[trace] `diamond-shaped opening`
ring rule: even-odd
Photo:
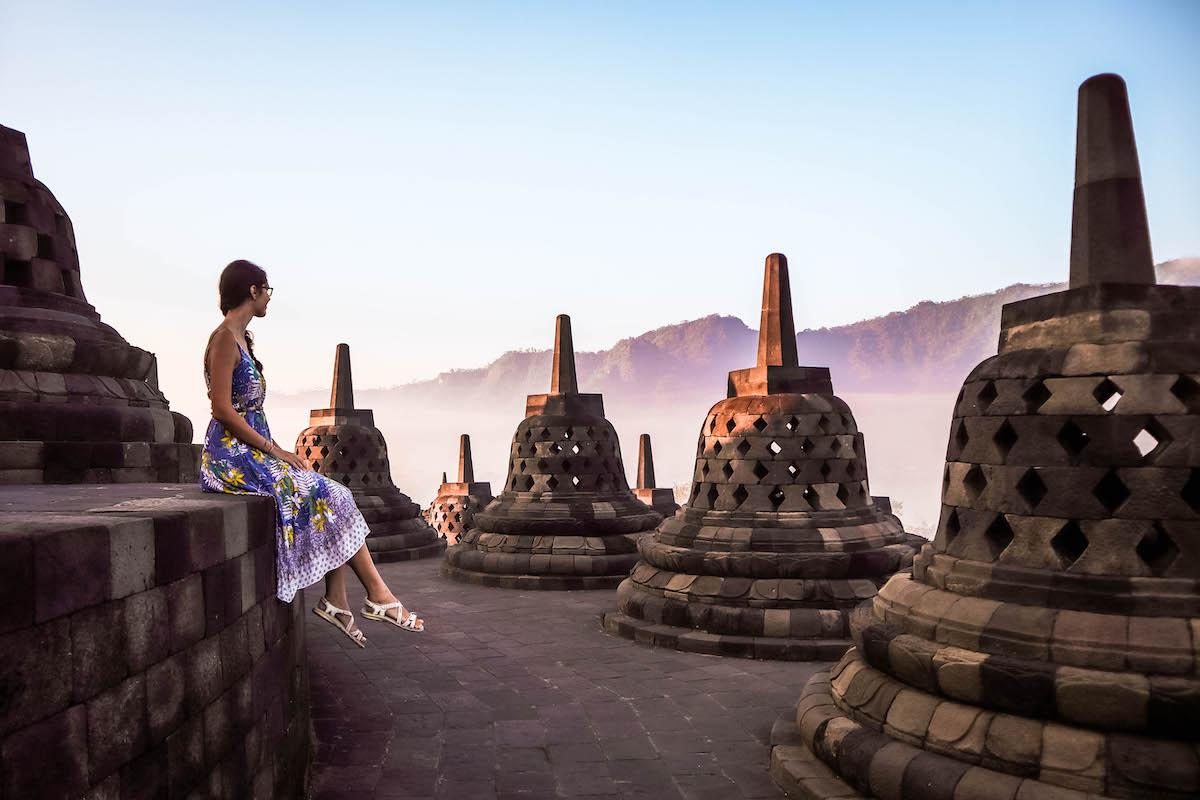
[[[736,426],[736,423],[733,417],[730,417],[727,421],[725,426],[728,433],[732,433]]]
[[[693,501],[699,496],[700,488],[700,484],[694,484],[691,495]]]
[[[312,448],[310,447],[306,447],[304,453],[306,458],[310,457],[312,453]]]
[[[580,485],[581,481],[580,477],[576,475],[577,476],[572,476],[571,481],[573,486],[577,488]]]
[[[762,416],[758,416],[753,423],[753,427],[760,433],[767,427],[767,423]]]
[[[711,485],[707,495],[709,502],[710,507],[714,506],[719,496],[719,491],[715,485]]]
[[[726,479],[726,480],[730,479],[734,472],[734,469],[729,461],[725,461],[722,467],[722,473]]]
[[[554,455],[558,455],[562,450],[561,446],[556,442],[552,442],[548,449],[550,453]]]
[[[839,417],[844,430],[850,430],[852,426],[851,423],[851,419],[847,415],[843,414]]]
[[[836,494],[836,495],[845,507],[846,506],[851,496],[849,491],[845,484],[840,484]]]
[[[713,455],[719,455],[723,448],[723,447],[720,441],[716,441],[713,445]]]
[[[312,467],[311,467],[313,471],[320,471],[321,466],[321,462],[318,460],[312,462]]]
[[[586,430],[586,435],[588,439],[594,438],[594,431],[593,427],[589,426]]]
[[[777,486],[773,490],[768,496],[769,499],[774,509],[778,509],[786,499],[786,496],[783,490]]]
[[[945,527],[945,531],[946,535],[945,540],[947,545],[952,543],[961,531],[961,524],[956,508],[948,515]]]
[[[1030,467],[1021,477],[1016,486],[1018,492],[1029,505],[1031,509],[1036,508],[1047,492],[1047,488],[1035,470]]]
[[[518,469],[523,474],[526,470],[526,462],[522,459],[519,464]]]
[[[739,484],[734,491],[732,495],[738,506],[745,502],[749,495],[749,493],[743,485]]]
[[[526,430],[524,437],[526,441],[529,441],[532,435],[532,434],[531,430],[527,429]]]
[[[1200,412],[1200,384],[1188,375],[1180,375],[1176,382],[1171,386],[1170,391],[1187,409],[1191,413]]]
[[[761,480],[769,474],[769,470],[763,465],[761,461],[757,461],[753,470],[753,473],[757,479]]]
[[[827,416],[823,414],[820,418],[818,422],[818,426],[823,432],[828,433],[830,429],[831,424]]]
[[[707,461],[701,466],[701,474],[706,477],[710,471],[710,467]]]
[[[1139,452],[1144,459],[1153,458],[1170,441],[1171,437],[1169,433],[1155,418],[1151,417],[1135,437],[1133,441]]]
[[[328,448],[326,447],[322,447],[319,452],[320,452],[321,457],[327,457],[329,452]]]
[[[842,443],[839,438],[835,437],[831,444],[831,451],[835,454],[839,453],[843,447]]]
[[[1111,412],[1119,402],[1123,395],[1119,387],[1113,382],[1107,378],[1099,384],[1093,392],[1093,396],[1105,411]]]
[[[1036,413],[1050,398],[1052,394],[1043,381],[1038,380],[1023,392],[1022,396],[1026,403],[1026,411],[1031,414]]]
[[[544,441],[549,440],[553,438],[548,428],[542,428],[538,437]]]
[[[972,501],[976,500],[986,488],[987,484],[987,480],[981,468],[977,465],[973,465],[968,471],[964,477],[964,484]]]
[[[564,440],[570,440],[574,436],[574,432],[572,427],[568,427],[564,432]]]
[[[977,396],[979,406],[981,411],[985,411],[999,395],[996,389],[993,381],[988,381],[981,388]]]
[[[1018,437],[1016,431],[1006,419],[997,430],[993,437],[993,441],[997,446],[1003,458],[1007,458]]]
[[[787,469],[790,475],[794,478],[799,471],[797,464],[794,462],[788,465]]]
[[[1159,524],[1155,523],[1138,544],[1136,550],[1138,555],[1154,576],[1164,576],[1180,553],[1174,541]]]
[[[455,513],[454,517],[454,521],[460,523],[462,522],[462,516],[460,511],[459,513]]]
[[[983,534],[994,561],[998,559],[1014,538],[1013,532],[1004,515],[999,513]]]
[[[316,434],[313,438],[313,445],[316,446],[321,444],[321,436]]]
[[[511,483],[511,487],[513,490],[517,490],[518,482],[518,477],[514,476],[512,479]]]
[[[1200,469],[1193,469],[1188,480],[1183,487],[1181,491],[1181,495],[1185,502],[1196,512],[1200,512]]]
[[[544,459],[540,459],[537,463],[538,470],[541,472],[546,472],[549,470],[549,466],[548,462]]]
[[[1093,494],[1110,513],[1114,512],[1130,497],[1130,491],[1117,474],[1116,470],[1110,469],[1093,490]]]
[[[828,478],[832,471],[832,469],[827,461],[823,461],[820,470],[822,477]]]
[[[1050,545],[1061,560],[1063,569],[1067,569],[1079,559],[1087,548],[1089,543],[1086,537],[1076,522],[1072,520],[1067,522],[1051,540]]]
[[[576,443],[571,446],[571,453],[577,455],[581,452],[580,444]]]
[[[552,491],[557,488],[559,482],[555,476],[551,475],[546,482],[548,488]]]
[[[811,486],[807,486],[802,496],[807,503],[814,509],[820,509],[820,497],[818,492]]]
[[[799,424],[798,419],[793,416],[785,424],[786,429],[790,432],[794,431],[798,428]]]
[[[800,445],[802,452],[808,454],[815,448],[815,444],[807,436]]]
[[[769,444],[768,447],[772,454],[778,455],[782,452],[782,448],[777,441],[772,440]]]
[[[571,463],[569,459],[564,459],[562,463],[562,469],[566,472],[570,472],[572,467]]]
[[[524,491],[530,491],[533,487],[535,483],[534,478],[530,475],[526,475],[524,485]]]
[[[739,443],[736,448],[739,454],[745,456],[747,452],[751,449],[751,446],[747,439],[742,439]]]
[[[1074,421],[1068,420],[1062,427],[1056,437],[1061,446],[1070,454],[1074,456],[1079,455],[1088,443],[1088,436]]]
[[[970,438],[964,419],[958,419],[955,435],[955,441],[958,446],[960,451],[966,447]]]

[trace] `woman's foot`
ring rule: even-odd
[[[366,643],[366,637],[355,623],[353,613],[323,596],[313,609],[314,613],[337,627],[360,647],[364,647]]]
[[[367,595],[367,603],[363,610],[363,617],[375,619],[386,617],[386,621],[410,631],[421,632],[424,628],[423,619],[407,609],[400,602],[390,591],[384,591],[375,596]]]

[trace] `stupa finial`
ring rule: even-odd
[[[354,410],[354,402],[350,355],[348,344],[338,343],[336,351],[333,381],[330,404],[331,409]]]
[[[460,435],[460,449],[458,467],[458,483],[470,483],[474,482],[474,475],[470,439],[469,435],[464,433]]]
[[[578,390],[570,317],[564,314],[559,314],[556,319],[556,327],[552,369],[550,394],[577,394]]]
[[[764,277],[761,317],[758,344],[757,367],[771,366],[798,367],[798,359],[786,255],[772,252],[766,259]]]
[[[448,478],[447,474],[444,470],[442,473],[442,478],[441,482],[444,486],[448,482]]]
[[[643,433],[640,437],[639,444],[637,482],[637,489],[652,489],[656,488],[651,442],[649,434]]]
[[[1080,85],[1078,95],[1076,169],[1073,205],[1070,268],[1070,289],[1106,282],[1152,284],[1156,282],[1139,164],[1126,85],[1117,74],[1106,73],[1091,77]]]

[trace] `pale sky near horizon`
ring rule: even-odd
[[[838,324],[1013,283],[1063,281],[1067,265],[1077,85],[1094,72],[1119,71],[1129,84],[1157,261],[1200,254],[1200,2],[979,3],[360,3],[195,4],[0,2],[0,123],[27,133],[36,174],[55,192],[75,224],[87,297],[130,342],[159,354],[162,389],[175,404],[195,408],[204,339],[218,321],[214,285],[223,263],[240,256],[261,262],[277,290],[269,318],[254,326],[273,391],[327,387],[336,342],[351,343],[358,387],[387,386],[486,363],[508,349],[549,347],[555,313],[571,313],[577,350],[593,350],[659,326],[712,313],[733,314],[756,326],[763,256],[777,250],[789,255],[798,328]]]

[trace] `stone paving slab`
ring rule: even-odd
[[[657,800],[733,800],[783,797],[768,775],[770,729],[780,714],[793,706],[806,678],[829,664],[750,661],[648,648],[602,632],[599,615],[616,606],[612,591],[520,592],[452,582],[440,576],[438,561],[385,564],[380,569],[400,598],[423,613],[429,631],[417,635],[364,620],[369,645],[363,650],[310,613],[307,629],[316,745],[314,800],[373,798],[380,800],[535,800],[543,798],[653,798]],[[313,587],[307,597],[310,608],[321,597],[321,587]],[[352,608],[361,606],[361,590],[351,593]]]

